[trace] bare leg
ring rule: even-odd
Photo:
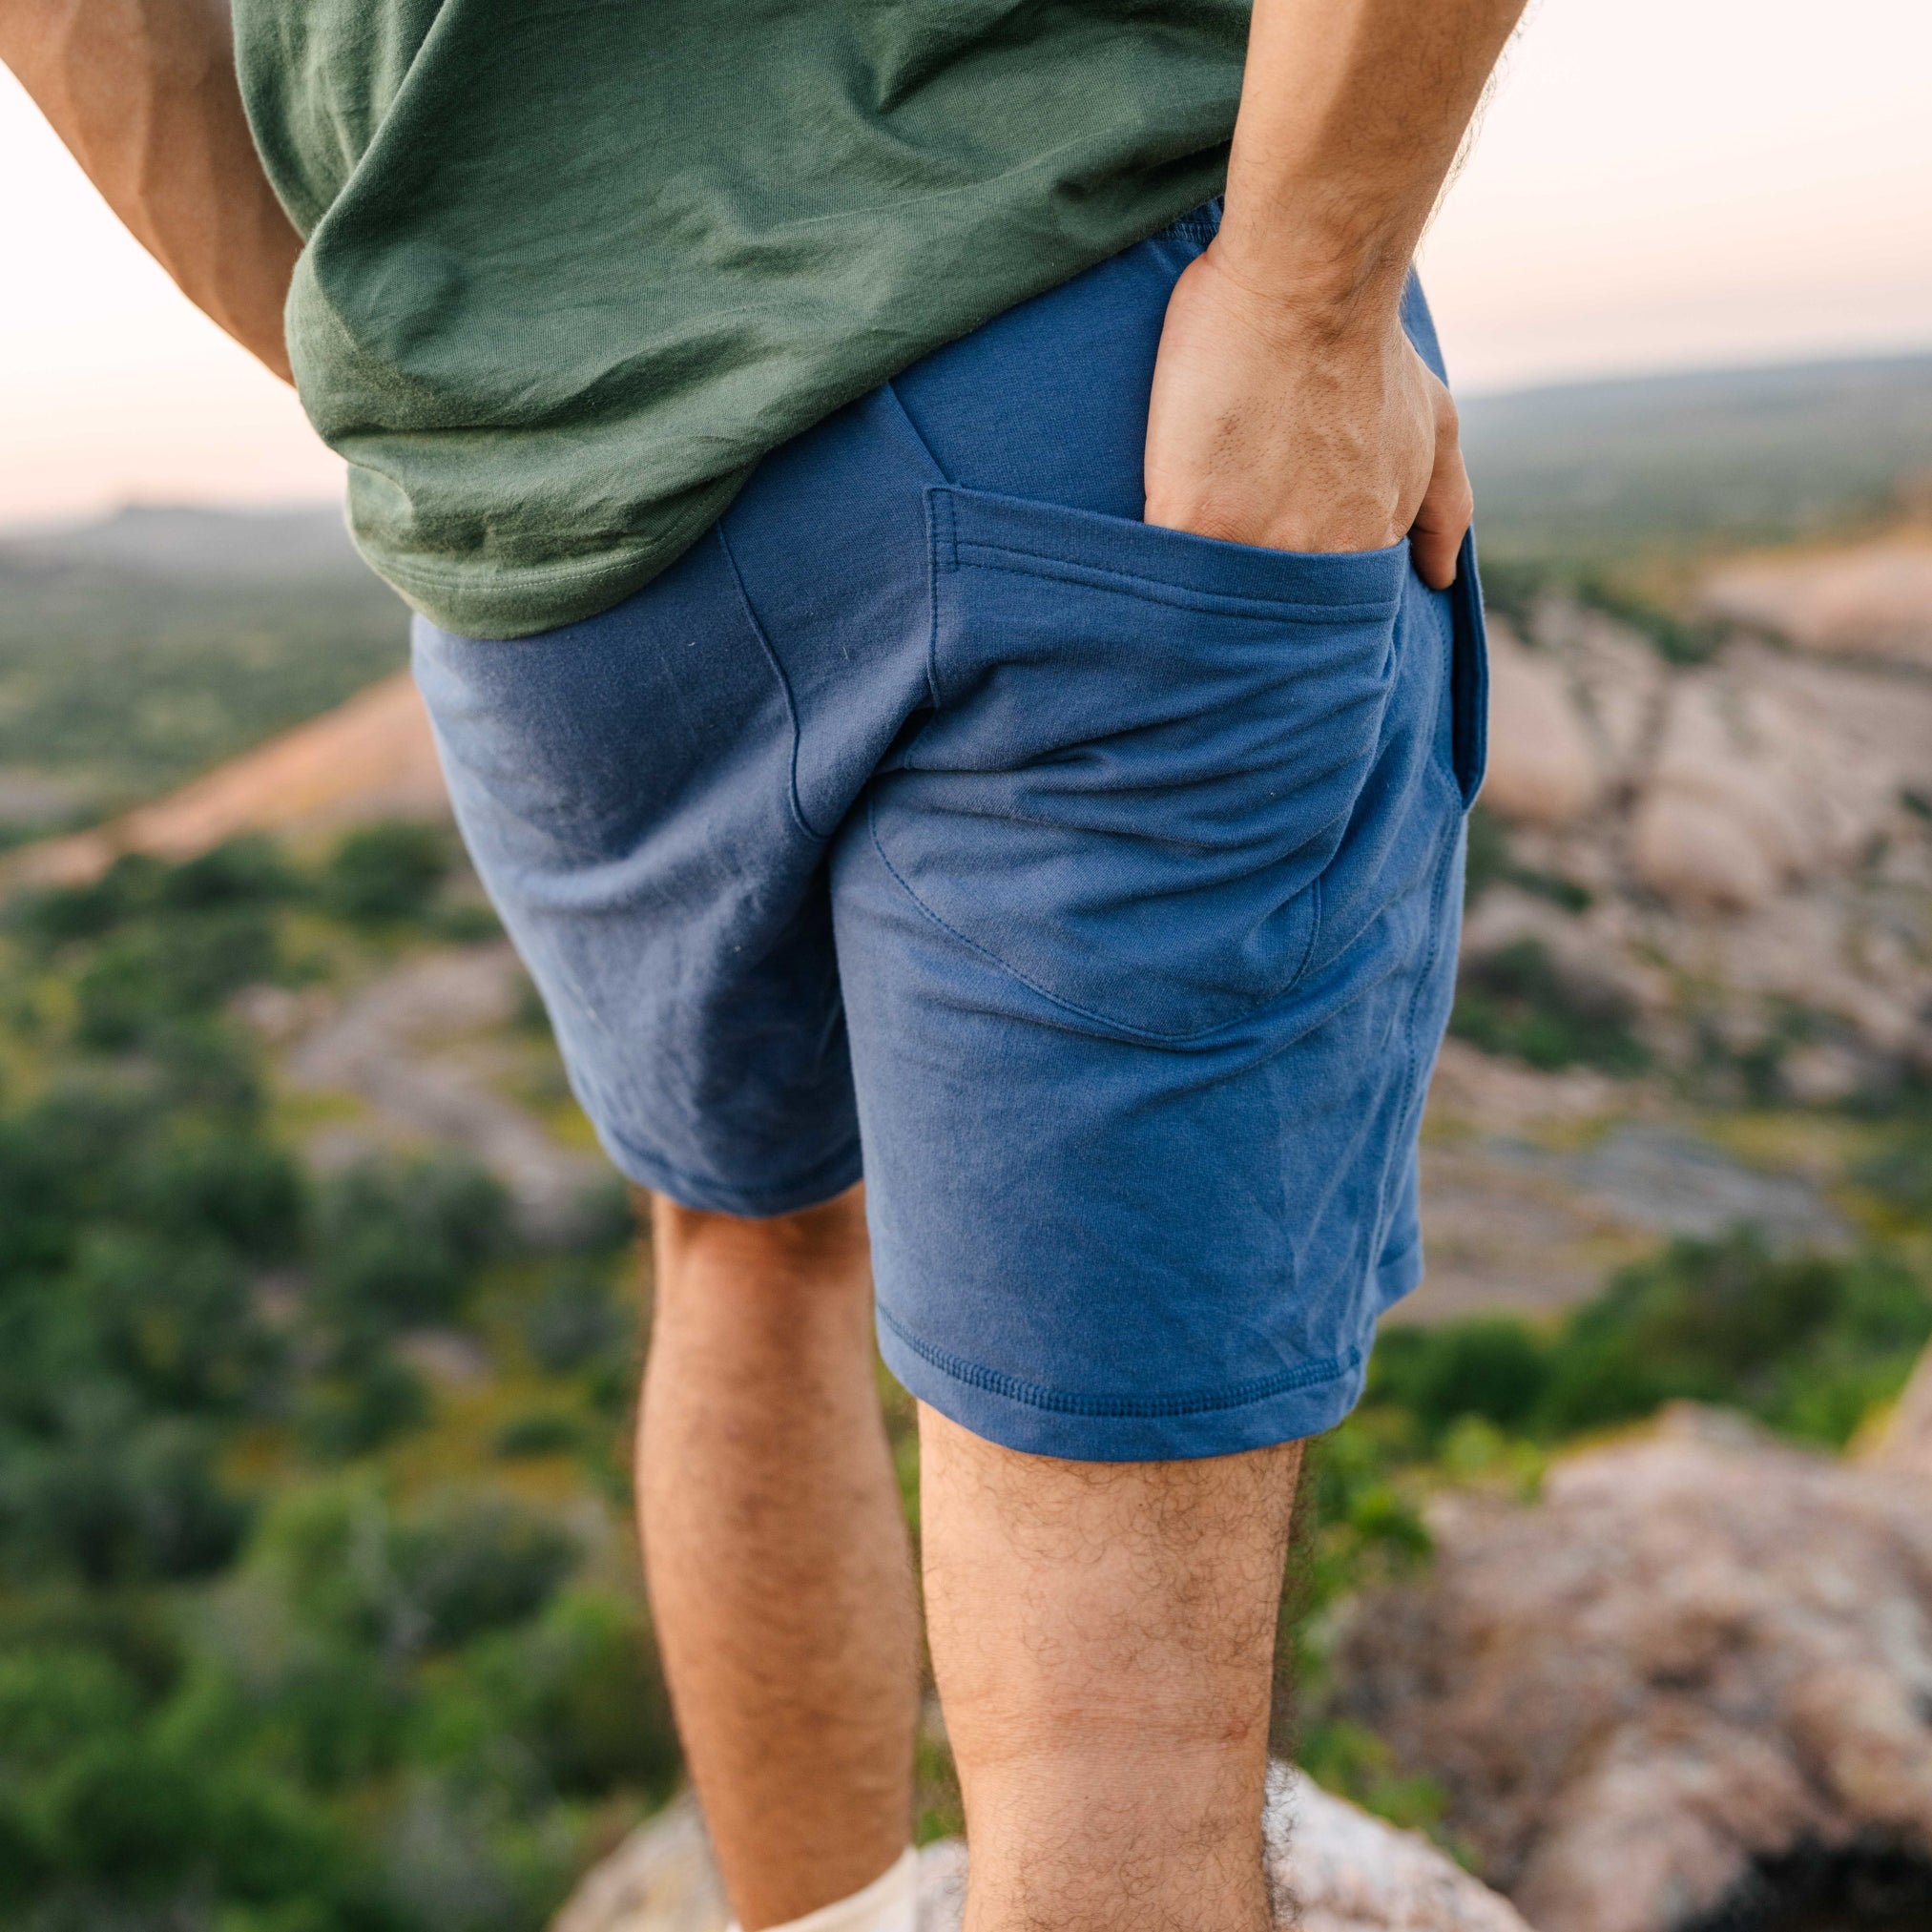
[[[1200,1461],[1095,1465],[1023,1455],[993,1446],[922,1406],[923,1532],[929,1638],[965,1798],[972,1857],[965,1932],[1262,1932],[1272,1924],[1260,1835],[1274,1643],[1300,1444]]]
[[[908,1549],[874,1383],[869,1260],[858,1191],[818,1209],[763,1221],[655,1205],[656,1302],[639,1439],[638,1502],[653,1609],[684,1746],[734,1907],[751,1932],[846,1897],[882,1876],[907,1845],[918,1685],[917,1620]]]

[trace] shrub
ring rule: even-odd
[[[421,1625],[424,1643],[432,1648],[454,1648],[486,1631],[521,1622],[543,1607],[574,1567],[577,1552],[573,1541],[551,1521],[502,1499],[481,1498],[457,1502],[397,1527],[391,1543],[391,1562],[401,1590]]]
[[[115,1051],[143,1044],[171,1021],[210,1010],[241,987],[268,976],[277,962],[273,924],[259,907],[223,905],[202,912],[177,914],[140,924],[105,941],[83,970],[77,981],[78,1034],[83,1045]]]
[[[512,1419],[498,1431],[493,1444],[495,1455],[506,1460],[520,1460],[570,1453],[579,1446],[583,1434],[577,1422],[570,1414],[554,1410],[539,1410]]]
[[[87,884],[22,892],[8,903],[8,922],[24,934],[49,946],[102,936],[130,918],[148,912],[159,904],[167,867],[149,854],[122,854],[98,879]]]
[[[156,899],[165,906],[188,910],[239,904],[270,904],[297,896],[301,883],[280,847],[262,836],[235,838],[172,868],[157,881]]]
[[[95,1588],[210,1574],[232,1559],[247,1523],[247,1507],[221,1482],[216,1470],[214,1443],[205,1430],[180,1419],[143,1421],[122,1391],[97,1385],[65,1392],[58,1431],[0,1438],[0,1568],[21,1579],[58,1574]]]
[[[1631,1029],[1634,1013],[1628,1000],[1614,987],[1583,984],[1561,972],[1544,943],[1526,937],[1486,955],[1464,961],[1449,1030],[1485,1051],[1512,1056],[1550,1071],[1580,1062],[1620,1074],[1639,1071],[1648,1062],[1648,1053]]]
[[[1478,1416],[1508,1430],[1526,1426],[1544,1397],[1549,1375],[1548,1346],[1520,1319],[1484,1317],[1429,1329],[1402,1327],[1390,1330],[1378,1340],[1373,1368],[1377,1398],[1408,1410],[1433,1440],[1463,1416]]]
[[[1857,1176],[1892,1209],[1916,1220],[1932,1220],[1932,1127],[1917,1123],[1896,1137],[1891,1145],[1860,1165]]]
[[[343,918],[362,923],[384,923],[409,918],[425,910],[449,867],[450,854],[447,838],[439,827],[396,821],[351,831],[337,847],[322,878],[325,902]]]
[[[506,1203],[501,1187],[481,1168],[467,1160],[437,1156],[397,1167],[370,1161],[339,1175],[322,1191],[317,1213],[318,1287],[325,1309],[334,1319],[366,1323],[380,1329],[447,1319],[461,1308],[479,1270],[503,1250],[509,1229]]]
[[[1505,882],[1513,870],[1506,826],[1479,799],[1468,814],[1465,882],[1465,902],[1473,906],[1492,885]]]
[[[1715,1240],[1679,1239],[1656,1257],[1617,1272],[1603,1294],[1548,1332],[1504,1317],[1390,1331],[1380,1340],[1372,1366],[1369,1401],[1409,1417],[1432,1451],[1465,1416],[1545,1441],[1643,1417],[1670,1399],[1691,1399],[1736,1405],[1778,1429],[1827,1442],[1844,1442],[1874,1404],[1896,1391],[1932,1331],[1932,1298],[1904,1265],[1880,1254],[1846,1257],[1776,1255],[1748,1228]]]
[[[609,1356],[621,1354],[628,1367],[635,1328],[634,1319],[615,1298],[600,1274],[587,1267],[573,1265],[560,1273],[524,1313],[523,1327],[526,1344],[538,1364],[556,1374],[580,1369]]]
[[[390,1353],[381,1338],[360,1338],[335,1350],[330,1372],[310,1381],[300,1407],[298,1419],[301,1442],[310,1453],[324,1462],[343,1462],[369,1453],[428,1423],[433,1410],[423,1378]]]
[[[301,1174],[289,1153],[256,1133],[177,1116],[135,1153],[129,1164],[129,1211],[149,1226],[184,1239],[214,1239],[252,1260],[264,1263],[286,1259],[296,1252],[301,1231],[303,1193]]]
[[[679,1761],[667,1694],[641,1605],[634,1599],[596,1590],[573,1589],[556,1597],[537,1622],[481,1648],[471,1668],[473,1684],[488,1708],[502,1714],[557,1790],[585,1797],[617,1786],[659,1796],[669,1794]]]

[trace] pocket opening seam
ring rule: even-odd
[[[1314,622],[1340,617],[1355,622],[1391,622],[1401,614],[1402,598],[1322,601],[1260,596],[1230,592],[1197,591],[1152,577],[1078,563],[1047,553],[990,544],[975,539],[961,540],[949,530],[946,556],[938,560],[958,572],[976,568],[999,574],[1022,574],[1128,593],[1178,608],[1212,611],[1227,614],[1283,618],[1292,622]],[[1283,551],[1281,557],[1302,554]]]

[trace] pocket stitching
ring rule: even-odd
[[[1028,974],[954,926],[924,901],[894,864],[884,849],[877,825],[876,794],[867,801],[867,824],[874,850],[883,867],[923,915],[989,964],[1057,1008],[1106,1029],[1165,1047],[1186,1045],[1244,1024],[1274,1002],[1294,992],[1312,954],[1320,913],[1319,878],[1311,885],[1310,932],[1294,973],[1282,987],[1237,1014],[1189,1031],[1169,1033],[1143,1027],[1092,1010],[1049,990]]]
[[[1199,1037],[1199,1033],[1169,1035],[1122,1022],[1091,1010],[1049,990],[1033,978],[958,929],[923,900],[886,854],[877,827],[876,800],[868,802],[868,826],[875,851],[882,863],[919,911],[946,933],[998,968],[1056,1007],[1099,1026],[1164,1044]],[[1213,1027],[1200,1031],[1217,1030]]]
[[[959,533],[960,500],[979,499],[996,508],[1008,505],[1035,514],[1059,515],[1174,540],[1185,549],[1204,545],[1195,555],[1200,561],[1221,555],[1230,562],[1262,560],[1270,570],[1297,564],[1322,567],[1407,553],[1405,542],[1368,551],[1297,551],[1236,544],[1135,519],[1075,509],[1042,500],[1010,498],[948,481],[925,488],[934,566],[958,571],[976,567],[1155,595],[1155,600],[1236,613],[1252,610],[1303,614],[1312,621],[1328,615],[1387,620],[1400,613],[1405,592],[1401,585],[1386,596],[1280,596],[1244,591],[1207,590],[1067,556],[1062,549],[1036,548]]]
[[[931,554],[928,575],[929,628],[927,645],[927,680],[935,713],[945,708],[945,696],[941,676],[938,646],[941,613],[941,575],[947,567],[955,571],[959,569],[954,510],[949,497],[928,491],[928,505],[934,512],[928,525]]]

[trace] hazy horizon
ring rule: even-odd
[[[1644,374],[1726,370],[1932,352],[1932,250],[1923,241],[1932,202],[1932,144],[1925,133],[1922,77],[1932,66],[1932,10],[1916,0],[1866,0],[1850,29],[1796,1],[1541,0],[1510,52],[1474,148],[1425,241],[1421,260],[1454,376],[1469,397]],[[311,503],[340,496],[341,464],[315,440],[294,397],[191,309],[106,211],[10,78],[0,76],[0,174],[24,188],[0,204],[0,256],[15,272],[0,328],[0,523],[74,521],[124,502]]]

